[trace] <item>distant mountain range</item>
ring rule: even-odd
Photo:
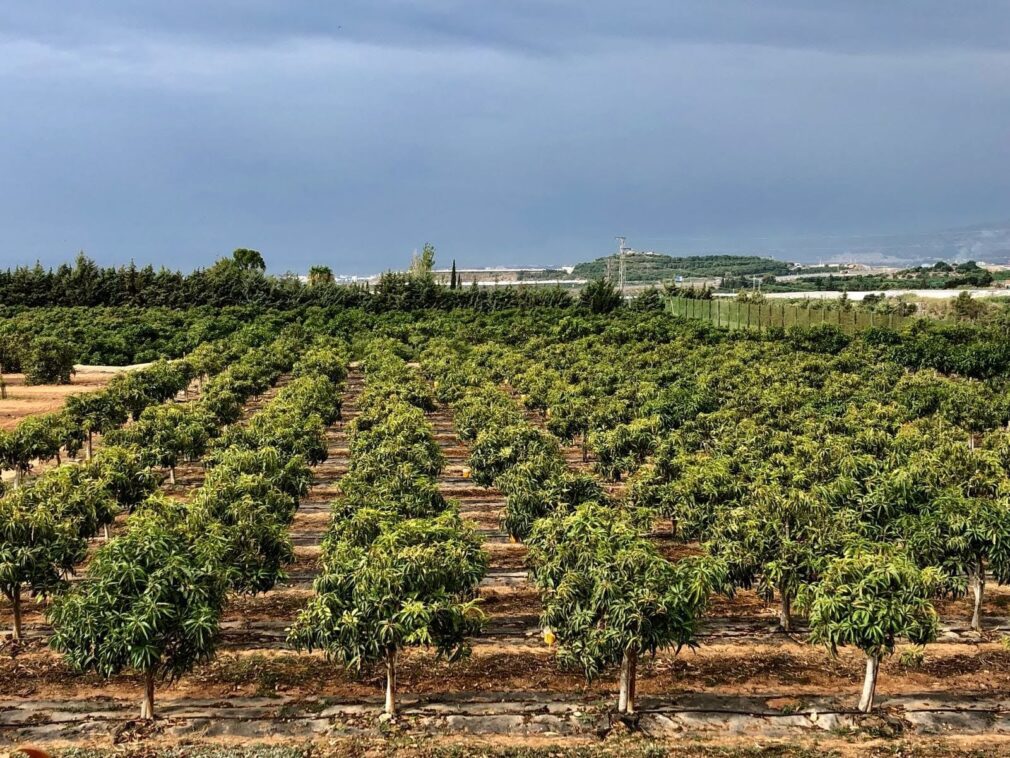
[[[974,226],[933,232],[898,235],[814,236],[769,241],[762,244],[744,244],[741,248],[719,252],[758,255],[804,263],[831,262],[838,263],[851,262],[882,265],[905,266],[942,260],[956,262],[971,260],[992,263],[1010,263],[1010,223]]]

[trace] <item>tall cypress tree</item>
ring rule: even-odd
[[[455,290],[457,287],[457,276],[455,260],[453,259],[451,272],[450,283],[450,289]]]

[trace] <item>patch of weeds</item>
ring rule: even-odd
[[[925,651],[923,646],[919,645],[913,645],[900,652],[898,659],[898,664],[903,668],[907,668],[914,669],[922,667],[925,659]]]

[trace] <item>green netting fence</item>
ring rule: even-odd
[[[854,306],[849,309],[814,307],[814,301],[809,305],[770,301],[759,303],[740,302],[732,298],[692,299],[675,297],[666,299],[666,309],[674,315],[708,321],[717,326],[730,329],[750,329],[762,331],[774,327],[787,329],[794,326],[805,327],[826,324],[836,325],[848,334],[874,327],[900,329],[912,321],[914,317],[888,313],[877,313]]]

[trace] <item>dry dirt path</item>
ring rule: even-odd
[[[524,647],[539,636],[538,622],[541,609],[537,593],[529,582],[525,566],[526,549],[524,545],[512,541],[501,526],[505,496],[497,489],[480,487],[464,476],[469,449],[456,435],[451,409],[442,405],[430,417],[435,436],[446,459],[446,466],[439,480],[440,490],[445,497],[458,503],[461,516],[472,524],[483,539],[491,560],[488,573],[480,587],[483,609],[488,616],[488,625],[484,635],[475,642],[487,656],[507,651],[518,643]]]

